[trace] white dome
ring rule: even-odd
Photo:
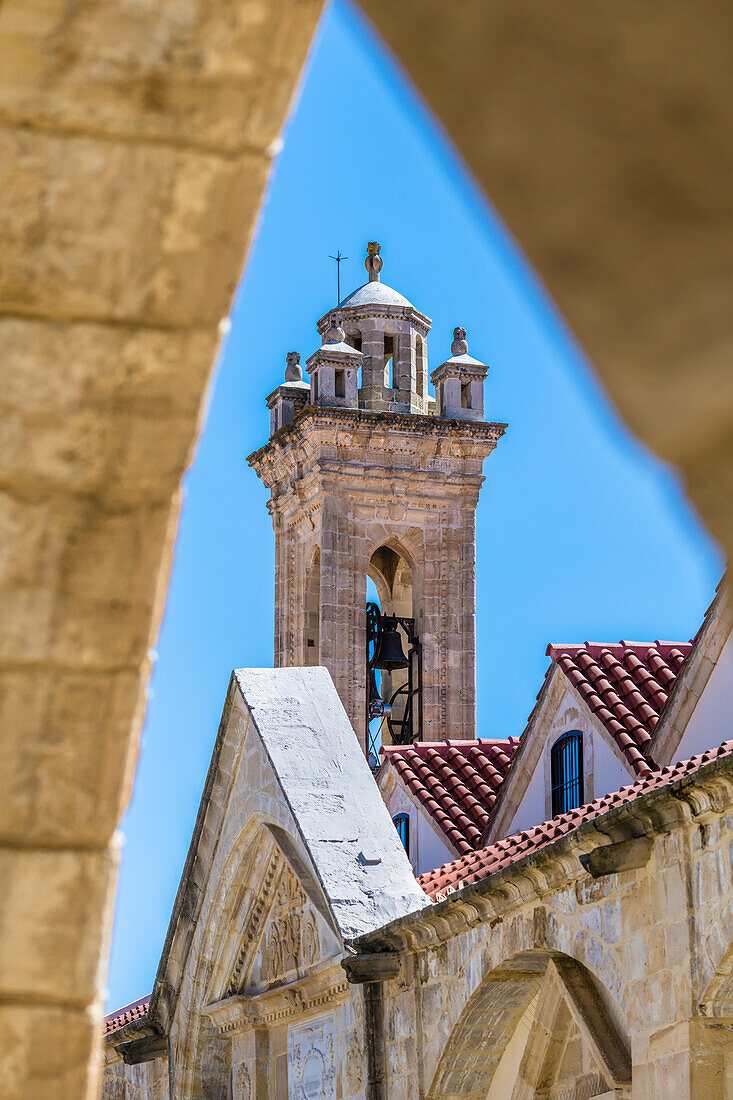
[[[402,295],[384,283],[376,281],[366,283],[354,291],[339,303],[338,308],[345,308],[363,306],[388,306],[414,308],[410,302]]]

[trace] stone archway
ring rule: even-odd
[[[125,4],[86,3],[21,9],[21,0],[7,0],[0,25],[3,195],[9,214],[2,224],[3,276],[0,292],[6,437],[0,473],[4,571],[0,609],[4,750],[0,827],[3,875],[15,888],[0,891],[5,963],[0,984],[0,1060],[13,1071],[3,1081],[9,1098],[90,1096],[95,1090],[103,973],[114,885],[113,833],[130,792],[149,665],[146,656],[160,619],[178,507],[178,487],[197,433],[200,403],[260,201],[272,151],[321,9],[320,0],[198,0],[186,6]],[[719,51],[730,35],[731,5],[682,1],[666,4],[582,11],[577,4],[496,4],[422,5],[362,1],[432,104],[540,272],[638,433],[687,473],[698,508],[726,547],[733,547],[733,446],[729,420],[730,268],[720,255],[728,240],[730,119],[727,63]],[[52,1079],[47,1076],[47,1051],[57,1052]]]
[[[530,1100],[547,1095],[548,1088],[580,1089],[585,1097],[599,1096],[613,1090],[618,1097],[630,1096],[631,1066],[629,1051],[610,1016],[592,975],[582,964],[568,956],[544,950],[522,952],[498,966],[485,977],[466,1004],[449,1037],[428,1092],[428,1100],[463,1100],[470,1096],[499,1100]]]

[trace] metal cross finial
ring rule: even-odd
[[[341,302],[340,289],[340,263],[344,260],[348,259],[348,256],[341,255],[340,250],[337,250],[337,255],[329,255],[329,258],[335,259],[337,266],[337,304]]]

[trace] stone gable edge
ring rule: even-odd
[[[478,924],[500,920],[524,904],[543,900],[548,894],[588,875],[578,857],[599,848],[643,837],[653,839],[693,822],[706,823],[728,810],[733,802],[733,753],[713,759],[693,773],[651,790],[590,820],[503,868],[452,893],[442,901],[395,920],[375,931],[347,941],[347,947],[361,955],[419,951],[436,946]]]
[[[233,767],[226,783],[218,793],[223,752],[232,723],[232,712],[240,709],[243,719],[255,729],[261,749],[275,778],[307,859],[313,863],[313,857],[258,727],[237,677],[237,670],[232,670],[228,689],[187,855],[181,876],[153,988],[148,1014],[149,1034],[166,1033],[175,1015],[179,992],[179,981],[171,977],[171,957],[177,936],[182,938],[181,950],[176,953],[180,961],[175,966],[182,974],[191,949],[198,921],[206,896],[209,874],[214,865],[214,855],[222,835],[220,823],[207,827],[207,820],[217,795],[219,817],[224,818],[236,778],[237,766]],[[343,939],[315,863],[310,869],[303,864],[303,858],[287,844],[283,847],[283,838],[274,835],[286,861],[304,886],[311,901],[331,927],[338,939]],[[202,884],[196,880],[195,872],[199,861],[207,868],[206,881]],[[207,858],[201,856],[202,839],[207,833],[212,849]],[[312,898],[309,885],[322,894],[327,913]]]
[[[733,592],[726,572],[718,585],[715,597],[707,611],[695,638],[693,646],[673,685],[662,713],[652,735],[649,749],[658,765],[662,767],[672,763],[693,713],[712,675],[719,657],[733,628]]]
[[[198,889],[193,880],[193,874],[219,768],[221,754],[235,701],[236,680],[233,671],[230,678],[225,702],[187,854],[175,899],[153,987],[148,1017],[152,1025],[163,1031],[174,1017],[178,993],[177,983],[168,980],[169,961],[172,948],[182,920],[187,917],[187,927],[182,934],[185,941],[183,957],[187,958],[192,942],[197,918],[204,900],[204,892]]]
[[[524,730],[519,739],[519,746],[512,759],[508,773],[500,789],[479,846],[485,846],[497,839],[504,817],[517,809],[525,792],[536,767],[541,759],[541,746],[537,750],[533,768],[522,769],[521,765],[527,756],[532,757],[536,747],[531,733],[544,716],[546,710],[551,704],[558,676],[562,676],[567,685],[567,679],[553,660],[545,672],[545,677]],[[508,802],[516,790],[519,796],[513,806]]]

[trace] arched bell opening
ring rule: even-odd
[[[425,411],[428,393],[427,386],[427,359],[424,338],[418,333],[415,338],[415,367],[416,393],[418,401],[418,407],[419,411]]]
[[[415,624],[413,574],[411,564],[405,556],[392,546],[386,544],[377,548],[371,556],[367,573],[377,599],[367,600],[367,735],[368,757],[373,768],[379,767],[379,749],[382,744],[409,743],[419,738],[421,725],[421,648]]]

